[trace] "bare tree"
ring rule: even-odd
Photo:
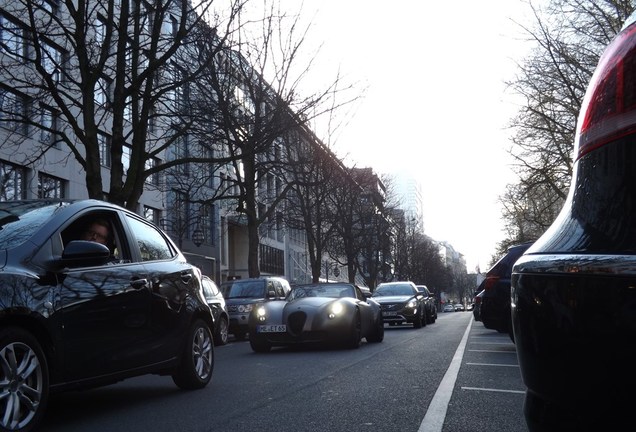
[[[511,124],[515,132],[510,152],[516,162],[516,171],[519,177],[518,183],[510,186],[500,200],[503,204],[503,218],[507,224],[509,238],[503,241],[500,249],[504,249],[511,243],[524,238],[528,235],[535,236],[551,224],[564,202],[572,173],[572,156],[576,122],[585,90],[603,50],[619,30],[625,20],[634,9],[633,2],[624,0],[551,0],[545,9],[537,8],[531,1],[527,2],[535,16],[535,27],[522,27],[535,46],[529,55],[519,66],[518,75],[508,85],[526,101]]]
[[[50,138],[35,151],[24,155],[25,164],[45,157],[51,148],[65,146],[85,171],[85,181],[89,197],[102,199],[106,189],[110,201],[135,209],[148,179],[183,161],[163,159],[166,149],[187,133],[193,123],[182,103],[185,89],[199,77],[213,57],[203,58],[197,47],[210,43],[221,34],[228,34],[229,26],[243,5],[244,0],[228,1],[224,19],[212,13],[213,0],[195,2],[176,0],[133,1],[129,0],[82,0],[78,1],[16,0],[2,12],[13,24],[11,35],[4,36],[0,46],[5,53],[2,66],[3,81],[11,84],[2,88],[3,101],[16,97],[28,101],[28,108],[17,110],[9,103],[2,102],[2,120],[19,125],[23,133],[30,128],[49,134]],[[5,144],[17,148],[27,134],[13,134]],[[105,186],[101,169],[102,163],[109,166],[109,184]]]

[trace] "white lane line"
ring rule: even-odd
[[[525,394],[525,391],[513,390],[498,389],[486,388],[465,387],[461,387],[462,390],[483,391],[490,392],[515,393],[513,394]]]
[[[460,343],[448,368],[429,406],[425,416],[417,432],[441,432],[448,407],[461,364],[468,338],[473,322],[472,316]]]
[[[493,366],[512,367],[519,367],[519,365],[517,364],[507,364],[487,363],[473,363],[467,362],[466,365],[477,366]]]

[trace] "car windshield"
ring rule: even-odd
[[[259,280],[255,281],[234,282],[225,297],[226,299],[239,298],[261,298],[265,297],[265,280]]]
[[[408,285],[397,284],[388,285],[380,286],[376,289],[373,295],[378,297],[381,296],[396,296],[413,295],[414,293],[412,287]]]
[[[355,298],[354,288],[350,285],[331,284],[327,285],[311,285],[295,287],[290,293],[288,297],[289,301],[300,298],[315,297],[324,297],[335,298],[350,297]]]
[[[60,208],[60,203],[37,201],[39,202],[4,202],[0,203],[0,249],[7,249],[15,247],[23,243],[31,237],[51,216],[56,210]]]

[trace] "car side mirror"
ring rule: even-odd
[[[86,266],[103,265],[107,263],[110,258],[110,251],[107,246],[97,242],[81,240],[76,240],[68,243],[64,249],[60,263],[63,266],[73,267]]]

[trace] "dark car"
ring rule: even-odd
[[[202,278],[202,285],[204,294],[206,301],[212,312],[214,318],[215,326],[214,341],[215,345],[225,345],[228,341],[229,315],[225,300],[220,290],[213,280],[207,276],[203,275]]]
[[[418,290],[415,284],[409,281],[404,281],[400,282],[388,282],[379,284],[373,293],[373,299],[377,301],[382,307],[382,314],[384,322],[390,325],[397,325],[405,323],[412,323],[414,328],[420,328],[426,325],[425,312],[426,305],[424,296]]]
[[[0,202],[0,365],[0,395],[0,430],[29,430],[41,420],[50,393],[109,384],[134,376],[150,373],[170,376],[179,387],[187,389],[203,388],[211,379],[214,363],[212,337],[214,326],[212,316],[203,296],[198,269],[189,264],[173,242],[158,228],[139,216],[120,207],[96,200],[74,201],[37,200]],[[85,234],[97,219],[108,226],[108,232]],[[104,242],[84,240],[87,236]]]
[[[519,257],[531,246],[531,242],[516,245],[509,248],[504,256],[497,261],[487,273],[485,278],[480,285],[479,289],[484,291],[481,299],[480,314],[481,321],[486,328],[499,331],[497,332],[512,334],[511,309],[510,305],[511,291],[511,281],[512,267]]]
[[[475,295],[473,305],[473,316],[475,321],[481,321],[481,304],[484,293],[484,292],[483,288],[479,293]]]
[[[437,308],[436,299],[433,293],[428,289],[426,285],[416,285],[416,287],[420,293],[424,296],[425,304],[425,323],[430,324],[435,323],[437,318]]]
[[[342,344],[350,348],[358,348],[363,337],[369,342],[382,342],[384,335],[384,325],[379,304],[370,298],[370,292],[365,295],[358,286],[347,283],[317,283],[295,286],[284,301],[270,301],[256,306],[250,315],[249,332],[249,339],[252,349],[257,352],[265,352],[270,350],[272,346],[280,346],[315,343],[326,344]]]
[[[530,431],[557,430],[631,430],[634,424],[630,414],[636,404],[636,343],[636,125],[636,15],[632,15],[619,34],[604,52],[591,80],[581,107],[576,133],[573,176],[569,194],[561,213],[549,229],[517,262],[513,270],[512,293],[512,313],[517,352],[523,380],[527,388],[524,410]]]
[[[222,290],[228,309],[230,320],[229,332],[232,333],[237,340],[244,340],[248,332],[249,320],[249,316],[255,305],[268,301],[277,300],[284,300],[291,289],[287,280],[281,277],[266,276],[259,278],[239,279],[232,281],[227,281],[222,284]]]

